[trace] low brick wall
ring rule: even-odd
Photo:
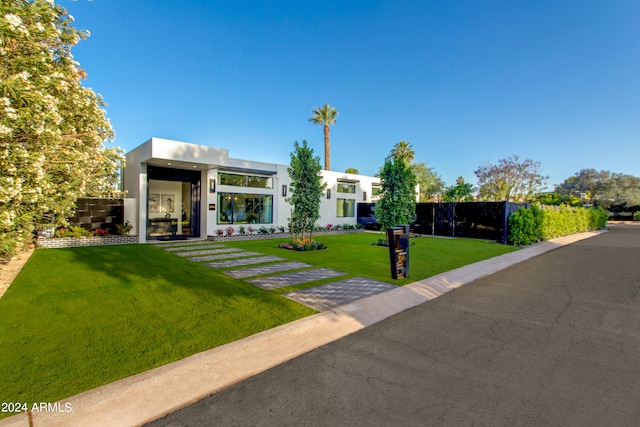
[[[54,238],[37,238],[37,246],[44,248],[57,248],[78,247],[99,246],[110,245],[133,244],[139,243],[139,239],[138,236],[127,236],[113,235],[115,236],[93,237],[76,237]]]
[[[229,241],[256,240],[283,238],[289,238],[292,234],[288,232],[275,232],[277,233],[246,234],[244,235],[236,234],[229,236],[207,236],[208,240],[220,242]],[[314,232],[313,237],[320,237],[326,235],[347,234],[363,232],[365,231],[362,229],[357,229],[353,230],[344,230],[326,231]]]

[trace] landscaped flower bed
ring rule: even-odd
[[[139,243],[139,237],[128,235],[132,228],[131,224],[128,221],[124,224],[120,224],[116,225],[119,235],[110,235],[108,231],[100,228],[90,231],[78,226],[62,227],[54,231],[50,229],[38,234],[37,245],[41,247],[48,248],[79,247],[130,244]]]
[[[272,228],[261,227],[257,229],[252,226],[240,226],[237,230],[231,226],[224,228],[217,228],[215,236],[208,236],[208,240],[217,241],[232,241],[255,240],[291,237],[291,233],[283,227]],[[331,235],[364,232],[360,224],[356,225],[340,225],[334,226],[330,224],[324,227],[319,227],[314,231],[313,235]]]
[[[291,250],[302,251],[322,250],[327,249],[327,246],[320,242],[312,240],[305,242],[301,241],[290,243],[282,243],[277,246],[279,248]]]

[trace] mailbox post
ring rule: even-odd
[[[389,243],[389,249],[391,273],[393,279],[405,278],[409,277],[409,225],[396,226],[398,227],[387,228],[387,239]]]

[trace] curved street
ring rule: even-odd
[[[502,425],[637,426],[640,420],[640,229],[639,225],[613,225],[610,232],[551,251],[474,282],[239,383],[149,425],[153,426],[266,425]]]

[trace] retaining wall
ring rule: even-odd
[[[100,246],[110,245],[133,244],[139,243],[139,239],[138,236],[127,236],[115,235],[117,236],[76,237],[54,238],[37,238],[37,246],[45,248],[56,248],[77,247]]]

